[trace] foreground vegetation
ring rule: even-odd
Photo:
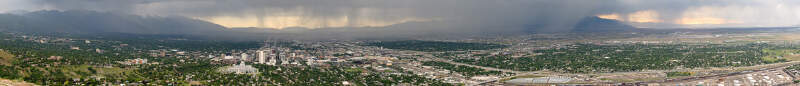
[[[695,73],[689,72],[668,72],[666,73],[667,77],[675,77],[686,76],[690,76],[694,74]]]

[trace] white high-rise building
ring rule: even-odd
[[[270,54],[269,61],[266,63],[269,65],[275,65],[277,62],[277,58],[276,60],[277,55],[275,54]]]
[[[241,59],[242,61],[247,60],[248,54],[244,53],[241,54]]]
[[[259,50],[258,52],[257,50],[258,62],[259,63],[263,64],[266,63],[265,60],[266,57],[265,54],[266,56],[265,51]]]

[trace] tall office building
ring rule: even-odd
[[[259,50],[258,52],[257,50],[258,62],[259,63],[263,64],[266,63],[265,60],[266,57],[265,54],[266,56],[265,51]]]

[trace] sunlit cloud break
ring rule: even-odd
[[[277,29],[292,28],[307,28],[309,29],[326,28],[357,27],[381,27],[404,23],[411,22],[423,22],[432,21],[431,19],[413,18],[414,17],[395,19],[384,19],[362,18],[353,18],[349,16],[318,17],[312,16],[300,16],[285,15],[281,16],[266,16],[262,17],[250,16],[218,16],[206,18],[198,18],[200,19],[219,24],[223,26],[235,28],[236,27],[246,27],[269,28]],[[261,20],[262,22],[258,22]]]

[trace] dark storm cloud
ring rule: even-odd
[[[709,13],[695,13],[691,15],[699,18],[714,19],[705,17],[724,18],[728,22],[733,22],[743,26],[776,26],[800,22],[800,17],[797,9],[800,1],[794,0],[28,0],[29,5],[40,5],[41,9],[62,10],[87,10],[105,12],[122,13],[152,16],[182,16],[201,19],[228,16],[246,18],[253,18],[245,16],[258,16],[260,22],[276,22],[265,20],[261,17],[272,15],[284,15],[298,16],[309,19],[318,18],[336,18],[344,16],[350,20],[361,19],[380,20],[396,20],[404,18],[420,18],[432,20],[430,21],[403,22],[386,26],[372,27],[322,27],[311,30],[307,29],[263,30],[273,34],[293,34],[288,37],[338,37],[345,38],[368,37],[408,37],[434,35],[510,34],[534,32],[562,32],[571,30],[577,22],[586,17],[601,14],[620,14],[623,18],[629,14],[642,11],[651,10],[660,14],[655,18],[664,22],[656,23],[638,24],[668,27],[681,27],[673,22],[686,16],[686,11],[695,11],[700,8],[699,12],[710,10]],[[785,6],[779,10],[773,10],[777,7]],[[211,23],[218,23],[216,20]]]
[[[120,12],[147,15],[174,15],[194,17],[236,16],[255,15],[261,15],[298,10],[308,12],[302,16],[356,16],[364,8],[372,9],[378,13],[373,15],[411,16],[425,18],[438,18],[446,20],[459,21],[470,25],[507,26],[517,27],[522,26],[542,26],[546,28],[562,27],[574,22],[583,17],[606,13],[630,13],[643,10],[655,10],[662,14],[660,17],[669,18],[675,18],[680,17],[683,11],[697,7],[710,6],[722,7],[727,6],[755,7],[772,6],[779,4],[794,6],[800,3],[796,0],[29,0],[40,5],[45,5],[51,9],[70,10],[87,10],[113,12]],[[503,20],[502,24],[496,23]]]
[[[44,5],[52,9],[63,10],[82,10],[103,11],[127,13],[128,13],[135,10],[135,5],[140,4],[149,3],[157,0],[28,0],[31,2],[38,3],[38,5]]]
[[[526,26],[544,26],[541,28],[561,28],[568,27],[569,23],[573,23],[585,16],[590,16],[595,14],[597,8],[608,8],[609,4],[616,4],[611,0],[71,0],[67,1],[63,0],[39,0],[38,2],[51,6],[56,9],[69,10],[88,10],[112,12],[121,12],[146,15],[177,15],[195,17],[233,16],[267,14],[289,10],[298,9],[312,13],[305,14],[305,16],[359,16],[359,10],[364,8],[373,9],[379,13],[371,15],[391,15],[403,17],[407,16],[414,17],[442,19],[446,21],[453,22],[448,26],[461,27],[498,28],[529,28]]]

